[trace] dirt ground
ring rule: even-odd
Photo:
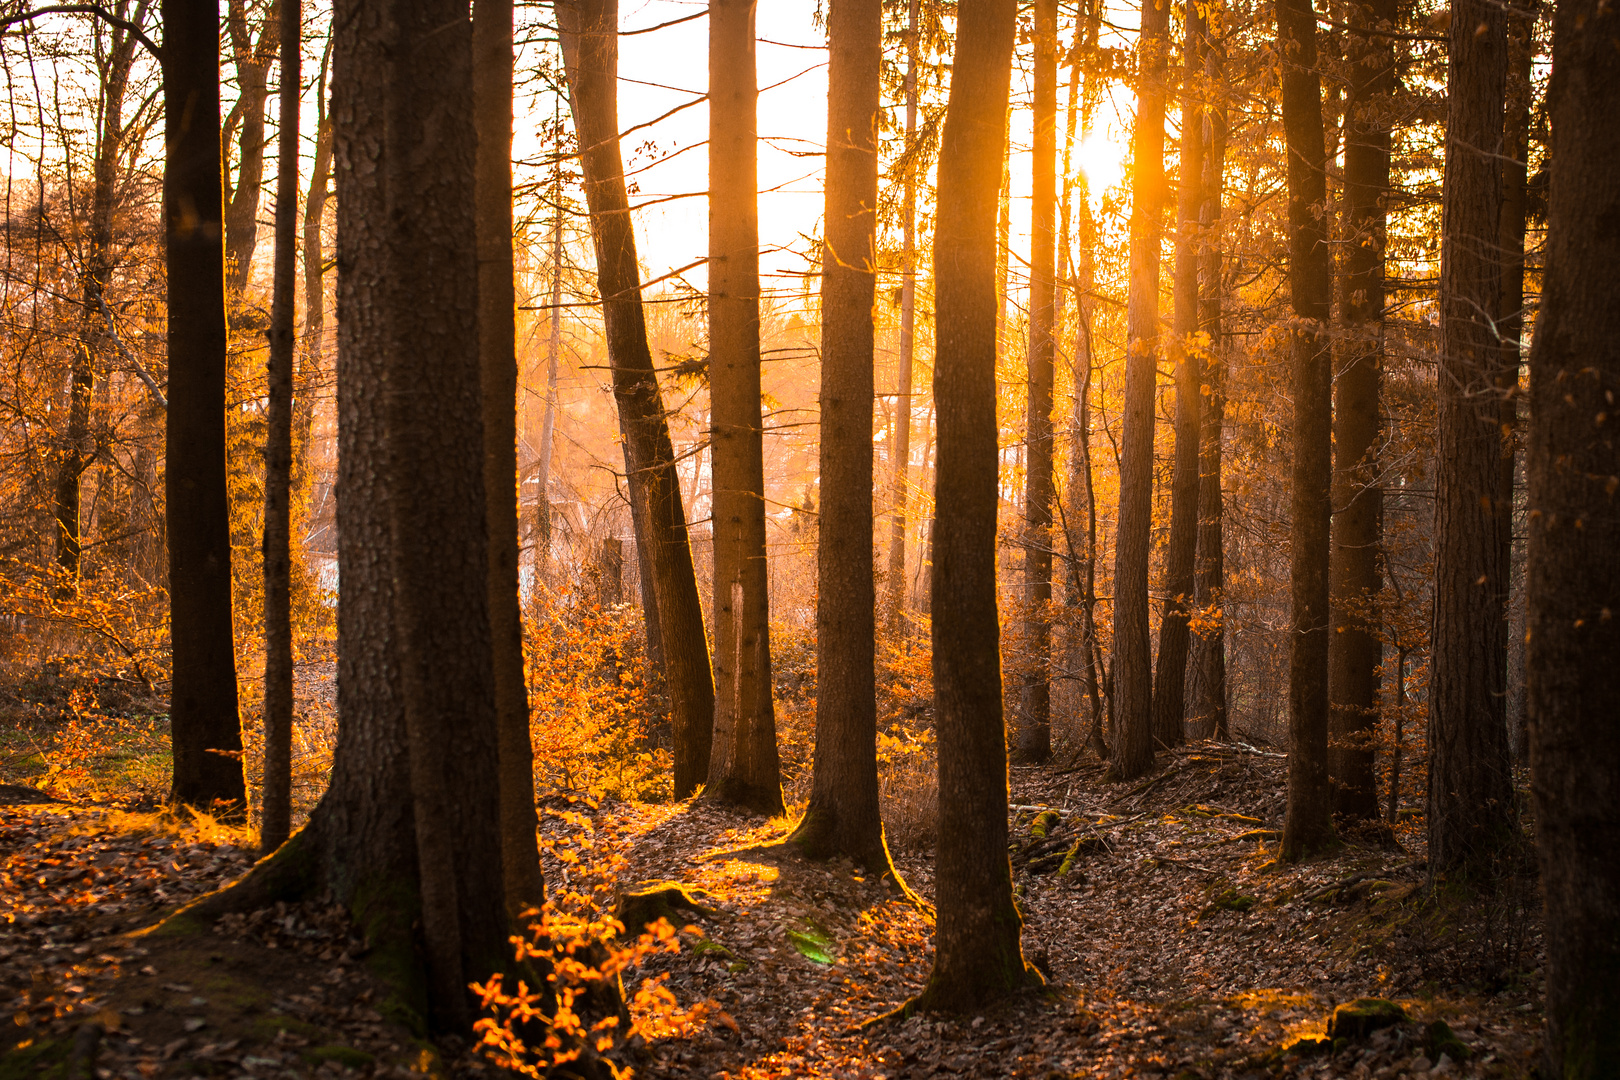
[[[548,889],[582,896],[671,880],[687,886],[702,910],[680,914],[697,928],[678,954],[655,957],[626,983],[663,974],[681,1003],[711,1002],[701,1029],[648,1045],[623,1061],[639,1076],[708,1078],[1149,1077],[1169,1078],[1530,1076],[1541,1038],[1539,904],[1530,872],[1508,872],[1489,901],[1427,884],[1418,822],[1351,840],[1331,856],[1292,867],[1273,862],[1282,812],[1283,760],[1264,749],[1203,743],[1162,759],[1160,770],[1138,785],[1104,785],[1096,766],[1013,771],[1013,858],[1029,958],[1047,974],[1048,986],[973,1016],[878,1020],[924,986],[932,959],[930,912],[844,863],[810,864],[779,845],[789,826],[698,803],[641,805],[554,794],[542,803]],[[416,1037],[371,972],[340,911],[309,905],[239,915],[197,934],[151,930],[168,911],[244,872],[252,862],[227,829],[104,807],[30,803],[39,796],[12,787],[1,794],[0,855],[0,985],[11,1000],[0,1078],[46,1076],[120,1078],[495,1075],[462,1045],[436,1048]],[[1326,1028],[1335,1008],[1365,997],[1398,1004],[1383,1026]],[[895,863],[925,902],[932,894],[931,852],[900,851]]]

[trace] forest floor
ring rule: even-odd
[[[1049,985],[972,1016],[865,1023],[899,1006],[925,985],[932,954],[929,914],[845,863],[811,864],[779,846],[789,822],[748,817],[702,803],[645,805],[553,793],[542,802],[548,888],[566,895],[672,881],[687,885],[702,906],[679,954],[655,956],[625,981],[663,974],[681,1004],[710,1002],[704,1023],[629,1059],[638,1076],[711,1078],[1096,1077],[1301,1077],[1530,1076],[1541,1036],[1539,903],[1530,873],[1508,873],[1491,899],[1425,885],[1420,824],[1348,841],[1332,855],[1291,867],[1274,862],[1283,806],[1284,764],[1279,754],[1241,745],[1200,743],[1166,756],[1145,784],[1103,785],[1100,765],[1014,770],[1012,823],[1026,956],[1048,973]],[[340,910],[311,905],[241,915],[201,933],[171,934],[150,929],[182,902],[235,878],[252,863],[239,835],[209,822],[95,805],[43,804],[31,789],[1,786],[0,847],[0,995],[11,995],[0,1076],[197,1077],[406,1076],[427,1070],[496,1075],[462,1047],[439,1059],[392,1015]],[[1319,1044],[1335,1007],[1367,996],[1398,1002],[1404,1018],[1367,1034]],[[924,899],[933,895],[931,853],[897,852],[899,871]],[[1043,808],[1062,818],[1042,841],[1029,830]]]

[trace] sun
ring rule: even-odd
[[[1096,130],[1087,135],[1074,149],[1073,165],[1076,170],[1084,175],[1088,186],[1093,193],[1100,193],[1115,185],[1124,177],[1128,147],[1112,139],[1108,131]]]

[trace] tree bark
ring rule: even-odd
[[[811,857],[848,856],[876,874],[894,875],[883,835],[876,756],[875,621],[876,598],[872,574],[863,570],[873,565],[873,497],[874,306],[876,282],[877,129],[882,51],[882,0],[832,0],[828,12],[829,80],[825,233],[822,255],[822,345],[820,421],[820,498],[818,545],[816,730],[810,802],[792,838]]]
[[[220,158],[218,17],[214,7],[194,0],[163,0],[165,131],[164,197],[167,283],[168,410],[166,416],[166,526],[169,548],[172,667],[170,720],[174,754],[172,800],[193,806],[224,806],[234,816],[245,809],[233,633],[225,437],[226,318]]]
[[[1293,861],[1333,843],[1332,802],[1328,778],[1328,584],[1331,466],[1331,352],[1327,326],[1330,315],[1332,270],[1326,223],[1325,153],[1320,86],[1315,43],[1315,17],[1311,0],[1276,0],[1278,43],[1282,61],[1281,104],[1288,163],[1287,171],[1291,306],[1294,316],[1292,374],[1294,405],[1292,441],[1291,628],[1289,652],[1289,778],[1282,855]]]
[[[1390,187],[1392,47],[1377,31],[1392,27],[1398,11],[1393,0],[1373,0],[1351,6],[1348,45],[1351,81],[1347,97],[1344,160],[1344,233],[1340,310],[1344,326],[1338,375],[1335,381],[1333,518],[1331,563],[1329,768],[1335,812],[1350,819],[1377,820],[1379,810],[1375,766],[1375,741],[1382,651],[1375,605],[1381,586],[1382,489],[1379,485],[1378,445],[1385,295],[1386,201]]]
[[[326,355],[323,227],[331,177],[333,138],[331,118],[327,105],[327,76],[331,53],[330,37],[323,53],[320,75],[316,85],[316,139],[303,219],[303,275],[305,298],[304,342],[297,377],[294,408],[293,475],[295,488],[304,488],[308,480],[308,462],[317,388],[322,382]]]
[[[1441,275],[1441,360],[1439,369],[1435,533],[1435,604],[1430,672],[1428,834],[1430,875],[1454,871],[1488,873],[1490,856],[1508,838],[1513,814],[1504,703],[1506,640],[1505,600],[1508,592],[1508,494],[1503,487],[1500,377],[1502,356],[1491,317],[1499,300],[1502,259],[1498,249],[1507,54],[1505,11],[1487,0],[1460,0],[1452,7]]]
[[[1034,11],[1033,118],[1029,342],[1027,360],[1025,497],[1023,511],[1023,629],[1018,723],[1016,727],[1016,759],[1023,764],[1037,764],[1051,757],[1051,690],[1050,679],[1052,574],[1053,433],[1052,417],[1056,358],[1056,228],[1057,0],[1036,0]]]
[[[263,183],[265,141],[265,110],[269,95],[267,74],[277,55],[281,23],[279,12],[281,0],[269,0],[256,43],[248,24],[245,0],[233,0],[228,5],[228,24],[238,78],[239,95],[236,109],[239,124],[237,182],[229,193],[225,217],[226,266],[228,296],[239,297],[248,282],[258,234],[258,213]]]
[[[771,815],[783,813],[772,692],[765,530],[759,328],[755,22],[755,0],[710,0],[709,354],[714,534],[715,714],[707,796]]]
[[[669,429],[648,343],[640,294],[641,285],[618,136],[617,103],[617,0],[559,0],[556,6],[568,68],[571,107],[579,140],[595,250],[614,391],[623,435],[633,463],[630,475],[631,498],[642,500],[649,535],[637,538],[650,552],[675,733],[674,793],[678,799],[691,795],[709,774],[716,696]]]
[[[904,176],[901,212],[901,300],[895,422],[892,467],[892,514],[887,568],[886,625],[889,633],[897,638],[905,633],[904,615],[907,597],[906,560],[909,490],[909,466],[913,397],[915,339],[916,245],[915,237],[917,181],[914,151],[918,106],[919,0],[909,0],[906,52],[904,144],[908,162]]]
[[[1620,936],[1620,800],[1615,789],[1620,770],[1620,623],[1611,614],[1620,608],[1620,521],[1614,510],[1620,463],[1613,412],[1620,385],[1620,306],[1615,305],[1614,284],[1620,272],[1620,65],[1613,42],[1620,33],[1620,14],[1596,0],[1567,0],[1556,7],[1549,106],[1552,134],[1546,270],[1530,368],[1528,637],[1527,663],[1533,789],[1546,919],[1547,1076],[1583,1080],[1609,1076],[1620,1056]]]
[[[536,471],[537,495],[535,541],[533,561],[537,582],[548,574],[551,548],[551,505],[549,499],[549,483],[557,414],[557,384],[562,341],[562,289],[564,249],[563,242],[562,169],[563,139],[559,116],[555,151],[557,158],[552,185],[552,199],[555,216],[552,229],[551,248],[552,277],[550,299],[544,411]],[[638,530],[638,548],[646,550],[646,533]],[[649,621],[647,628],[649,637],[659,628]]]
[[[1166,564],[1165,595],[1161,615],[1158,656],[1153,693],[1154,737],[1161,746],[1173,747],[1185,743],[1186,691],[1190,607],[1195,592],[1194,563],[1198,536],[1202,367],[1204,348],[1195,337],[1200,328],[1199,297],[1200,250],[1205,241],[1201,229],[1204,141],[1201,79],[1207,47],[1207,23],[1197,0],[1187,0],[1184,10],[1184,56],[1172,335],[1169,350],[1175,362],[1176,401],[1174,462],[1171,483],[1171,515]]]
[[[265,650],[263,715],[264,731],[264,764],[261,848],[267,852],[278,848],[289,836],[291,815],[291,743],[294,711],[293,652],[290,591],[293,374],[295,359],[295,302],[301,73],[301,3],[297,0],[278,0],[282,51],[272,297],[267,374],[267,389],[263,547]]]
[[[513,123],[513,0],[473,0],[473,86],[477,147],[475,200],[478,288],[478,332],[488,564],[488,597],[499,751],[500,827],[506,908],[512,919],[545,900],[537,845],[533,757],[525,676],[520,598],[517,435],[516,414],[518,371],[516,344],[511,154]]]
[[[966,1011],[1042,980],[1020,954],[1021,917],[1014,903],[1007,849],[1007,767],[995,584],[995,535],[998,498],[995,375],[996,345],[996,197],[1002,165],[1015,19],[1014,0],[962,0],[940,159],[934,254],[936,285],[936,358],[933,388],[939,423],[932,584],[934,691],[939,753],[939,837],[936,849],[936,959],[925,990],[902,1010]]]
[[[1127,349],[1114,587],[1114,627],[1115,699],[1118,731],[1108,777],[1116,781],[1139,777],[1153,768],[1152,694],[1148,586],[1151,523],[1155,369],[1161,349],[1158,309],[1162,216],[1165,199],[1163,155],[1169,15],[1169,3],[1142,3],[1137,119],[1134,127],[1127,325]]]

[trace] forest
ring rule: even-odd
[[[1620,12],[1607,0],[644,0],[25,0],[21,0],[0,0],[4,225],[0,294],[0,907],[0,1080],[409,1076],[881,1080],[942,1076],[1186,1080],[1620,1077],[1620,424]]]

